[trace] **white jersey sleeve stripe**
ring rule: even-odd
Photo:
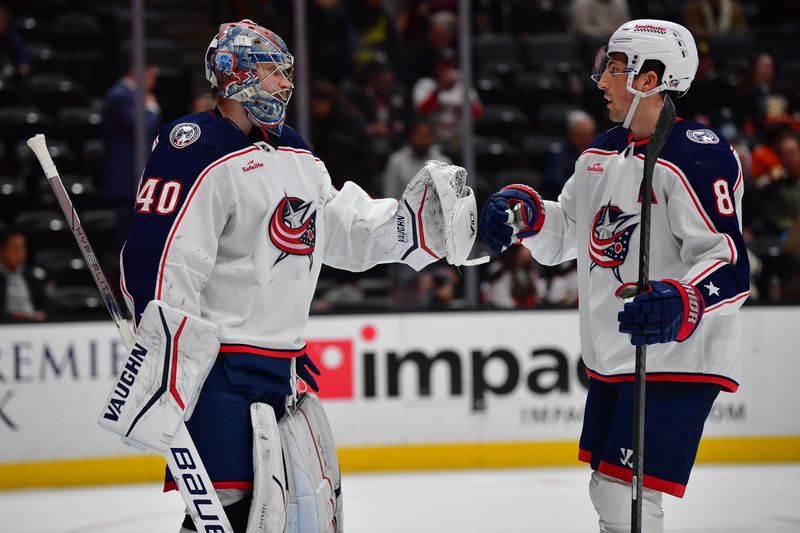
[[[723,261],[717,261],[703,271],[695,277],[688,282],[692,285],[696,285],[698,281],[702,280],[704,278],[720,268],[724,267],[727,263]]]
[[[719,302],[705,309],[704,314],[707,314],[720,308],[726,305],[734,303],[746,297],[750,294],[749,290],[735,296],[725,300]]]

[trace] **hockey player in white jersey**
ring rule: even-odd
[[[477,208],[463,168],[430,161],[411,181],[401,199],[372,199],[352,181],[336,191],[324,165],[295,131],[283,123],[293,87],[293,59],[281,38],[249,20],[222,25],[206,53],[206,72],[216,97],[216,110],[179,119],[161,129],[139,185],[131,229],[122,253],[122,290],[137,325],[137,342],[143,347],[162,337],[174,362],[157,379],[162,385],[158,392],[172,395],[181,409],[197,401],[187,425],[235,533],[273,531],[318,533],[342,531],[341,495],[335,450],[324,413],[313,395],[307,395],[297,409],[291,404],[297,376],[317,391],[314,375],[320,373],[306,353],[303,334],[321,265],[359,272],[379,263],[404,262],[418,269],[442,257],[452,264],[465,264],[476,233]],[[189,340],[205,345],[210,357],[196,351],[191,356],[210,369],[174,371],[195,363],[179,357]],[[192,387],[181,382],[189,376],[203,385],[198,398],[184,397]],[[141,348],[131,363],[134,372],[144,364]],[[196,530],[187,514],[181,532]],[[153,440],[163,439],[166,429],[155,428]],[[123,386],[137,377],[121,376]],[[125,405],[125,412],[136,413],[135,406]],[[176,487],[168,475],[166,489]],[[164,317],[176,317],[172,326]]]
[[[649,291],[626,302],[615,296],[624,285],[637,282],[644,151],[655,126],[665,91],[679,94],[689,90],[699,61],[693,37],[684,26],[661,20],[635,20],[622,25],[599,53],[593,78],[607,101],[611,120],[622,124],[608,131],[581,154],[557,201],[544,201],[527,185],[510,185],[491,196],[483,209],[479,237],[498,252],[515,242],[528,247],[541,264],[555,264],[578,257],[581,352],[590,380],[578,458],[591,464],[590,498],[598,512],[601,532],[630,532],[634,351],[630,345],[648,344],[645,437],[643,527],[646,532],[663,532],[662,493],[683,497],[705,421],[719,391],[735,392],[739,377],[739,309],[749,293],[749,267],[741,231],[742,174],[736,153],[719,133],[702,124],[678,119],[657,161],[653,182]],[[509,206],[522,205],[523,227],[509,222]]]

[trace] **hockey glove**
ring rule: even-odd
[[[311,359],[308,354],[304,354],[296,359],[296,368],[297,376],[301,379],[315,392],[319,392],[319,387],[313,375],[320,376],[321,372]]]
[[[631,334],[631,344],[636,345],[664,343],[674,341],[682,342],[692,334],[698,325],[704,310],[704,302],[698,290],[691,285],[672,279],[664,279],[660,281],[650,280],[648,291],[637,295],[629,302],[624,305],[624,310],[618,313],[619,332]]]
[[[506,187],[490,196],[482,211],[479,230],[479,238],[493,250],[499,253],[511,244],[516,236],[516,243],[523,239],[537,234],[541,229],[545,217],[544,204],[539,194],[533,189],[525,185],[515,184]],[[513,212],[516,205],[519,205],[520,220],[510,219],[509,210]]]

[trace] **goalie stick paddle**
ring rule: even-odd
[[[656,162],[674,126],[676,118],[676,110],[669,96],[665,94],[661,110],[654,130],[650,138],[645,154],[643,176],[640,189],[641,205],[639,264],[638,282],[635,294],[623,290],[620,296],[627,298],[648,290],[649,274],[650,231],[653,174]],[[634,395],[632,472],[631,529],[632,533],[641,533],[644,450],[644,436],[646,377],[646,345],[636,346],[635,361],[635,386]]]
[[[178,428],[168,449],[164,454],[170,471],[198,531],[222,533],[234,533],[207,472],[186,427],[184,422]],[[90,271],[128,352],[133,348],[134,336],[124,316],[78,217],[71,200],[59,176],[54,163],[48,151],[44,134],[38,134],[27,141],[43,169],[66,220],[80,249]]]

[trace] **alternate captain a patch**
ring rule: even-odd
[[[316,232],[316,211],[311,209],[312,202],[307,202],[299,198],[284,196],[271,216],[268,231],[272,243],[282,252],[274,264],[276,264],[290,255],[307,256],[313,265],[313,253],[315,248]]]
[[[590,271],[597,267],[610,269],[618,281],[622,282],[619,272],[620,266],[625,262],[630,246],[630,240],[634,230],[638,225],[638,215],[626,214],[609,200],[607,204],[600,208],[594,218],[592,231],[589,242],[589,255],[592,262]]]

